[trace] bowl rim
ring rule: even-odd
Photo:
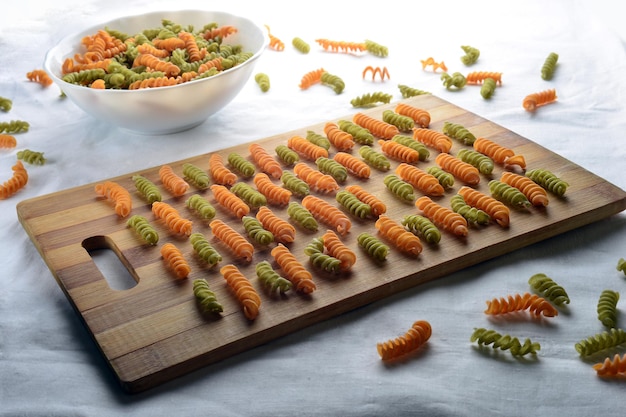
[[[211,77],[188,81],[180,84],[155,88],[142,89],[138,90],[120,89],[89,89],[96,94],[128,94],[140,92],[144,93],[148,93],[152,91],[164,91],[170,89],[179,88],[222,77],[240,68],[244,65],[260,58],[261,54],[269,46],[269,36],[259,23],[248,17],[218,10],[196,9],[177,9],[173,10],[161,10],[120,16],[82,29],[68,34],[59,39],[45,54],[43,65],[44,69],[59,86],[68,86],[72,89],[77,88],[89,88],[67,82],[57,75],[52,64],[52,59],[57,49],[63,44],[73,39],[79,39],[107,26],[112,26],[117,22],[123,19],[130,19],[148,16],[163,16],[169,13],[183,13],[187,14],[206,13],[212,13],[230,18],[233,18],[245,20],[253,26],[260,30],[263,40],[258,50],[254,51],[252,56],[242,64],[219,72]],[[76,44],[77,49],[81,44]]]

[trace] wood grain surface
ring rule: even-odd
[[[209,190],[199,190],[192,185],[186,195],[175,198],[163,188],[158,175],[159,166],[109,179],[130,190],[133,201],[132,214],[144,215],[159,232],[160,240],[157,246],[146,245],[126,224],[127,218],[117,217],[110,201],[96,197],[94,183],[19,202],[17,209],[19,220],[69,300],[83,321],[124,390],[133,393],[142,391],[305,327],[414,286],[615,214],[626,208],[626,195],[624,191],[558,155],[507,129],[432,95],[424,95],[402,101],[426,110],[431,114],[430,129],[441,131],[444,121],[465,125],[476,137],[487,138],[524,156],[528,169],[548,169],[570,184],[564,197],[550,196],[550,204],[546,208],[512,209],[510,226],[506,229],[494,223],[483,227],[471,227],[467,237],[461,238],[444,232],[438,245],[426,244],[419,256],[407,256],[392,248],[385,263],[375,263],[357,245],[356,237],[363,231],[378,236],[372,219],[352,219],[352,230],[341,239],[359,256],[351,272],[333,275],[321,273],[309,264],[303,248],[315,237],[321,236],[329,227],[321,223],[318,232],[308,232],[297,226],[297,240],[287,246],[313,275],[318,290],[307,296],[290,290],[284,297],[271,297],[262,287],[253,269],[260,260],[269,260],[278,272],[282,273],[270,254],[273,243],[267,247],[256,245],[253,260],[249,263],[235,259],[226,246],[212,235],[209,225],[186,207],[184,201],[195,192],[209,199],[217,210],[216,216],[246,236],[240,221],[217,203]],[[194,231],[203,233],[224,258],[218,266],[210,268],[197,257],[188,239],[172,234],[161,220],[155,218],[148,203],[137,191],[131,177],[139,173],[161,187],[164,200],[193,222]],[[219,272],[220,265],[236,264],[259,293],[262,300],[259,316],[253,321],[248,320]],[[409,214],[421,214],[414,204],[400,201],[383,185],[383,177],[394,171],[399,162],[392,160],[390,172],[373,170],[370,179],[361,180],[351,176],[340,187],[357,183],[386,202],[388,216],[397,221]],[[100,248],[113,249],[138,284],[123,291],[111,289],[89,252]],[[225,309],[220,316],[212,317],[200,313],[192,289],[192,280],[204,277]],[[171,242],[181,248],[193,271],[186,279],[178,280],[158,252],[165,242]],[[308,130],[322,134],[325,122],[255,141],[272,153],[276,145],[285,144],[292,135],[306,136]],[[180,175],[183,163],[188,162],[208,170],[209,153],[168,164]],[[489,195],[488,180],[499,179],[504,167],[496,164],[493,174],[482,177],[476,188]],[[457,180],[453,188],[433,200],[445,206],[463,184]],[[219,151],[225,158],[233,151],[249,159],[248,143]],[[360,111],[380,119],[384,109],[393,109],[397,102]],[[414,164],[424,170],[435,165],[436,150],[430,149],[430,159]],[[269,206],[279,217],[289,220],[285,207]],[[311,193],[338,207],[333,194]],[[452,154],[467,146],[453,139]],[[351,120],[355,112],[330,121]],[[358,157],[358,144],[351,152]],[[372,145],[380,152],[380,144]]]

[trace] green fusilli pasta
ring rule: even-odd
[[[133,181],[137,190],[146,200],[150,204],[156,201],[162,201],[162,195],[158,186],[144,176],[138,174],[131,177]]]
[[[248,204],[251,208],[256,208],[267,205],[267,198],[261,193],[248,184],[243,182],[238,182],[230,188],[231,192]]]
[[[388,104],[392,100],[393,96],[389,94],[379,91],[371,93],[366,93],[360,96],[353,98],[350,102],[353,107],[360,108],[365,108],[374,106],[381,103],[384,104]]]
[[[534,169],[526,172],[526,176],[547,190],[558,196],[563,196],[568,188],[569,184],[555,175],[555,174],[545,169]]]
[[[415,127],[415,123],[413,119],[409,117],[398,114],[391,110],[384,110],[382,114],[382,120],[387,123],[391,124],[397,127],[402,131],[411,131]]]
[[[315,163],[319,171],[325,174],[331,175],[337,182],[342,183],[346,181],[348,174],[347,169],[342,165],[333,159],[324,157],[320,157],[316,159]]]
[[[321,76],[321,84],[331,87],[336,94],[341,94],[345,88],[345,84],[343,80],[339,76],[332,74],[328,72],[324,72]]]
[[[303,197],[310,194],[310,188],[308,184],[301,179],[296,176],[290,171],[284,171],[281,177],[281,181],[284,187],[290,191],[296,196]]]
[[[440,242],[441,238],[441,232],[431,220],[421,215],[414,214],[405,216],[401,222],[401,223],[406,229],[423,238],[426,242],[436,244]]]
[[[388,48],[373,41],[369,40],[364,40],[366,50],[371,54],[380,57],[387,57],[388,55]]]
[[[190,209],[196,212],[202,219],[206,220],[210,220],[214,218],[216,214],[216,210],[210,202],[198,194],[194,194],[185,201],[186,206]]]
[[[184,163],[182,169],[183,174],[186,179],[192,183],[197,187],[201,189],[205,189],[209,187],[210,179],[208,173],[197,166],[193,164],[189,163]]]
[[[258,263],[255,267],[256,275],[266,289],[272,294],[278,294],[276,293],[284,294],[292,288],[292,283],[288,280],[278,274],[272,267],[268,261],[265,260]]]
[[[558,306],[570,303],[570,299],[567,293],[563,287],[559,285],[549,277],[542,273],[538,273],[530,277],[528,281],[529,285],[539,294],[553,303]]]
[[[446,189],[452,188],[454,184],[454,176],[451,174],[436,166],[432,166],[427,169],[427,173],[428,173],[436,177],[441,185]]]
[[[559,56],[557,53],[551,52],[547,57],[544,62],[541,69],[541,75],[542,79],[546,80],[550,80],[553,78],[556,68]]]
[[[442,130],[443,133],[450,137],[459,141],[465,145],[472,146],[476,139],[475,135],[462,125],[458,123],[448,122],[450,121],[445,121]]]
[[[406,85],[400,84],[399,83],[398,88],[403,98],[407,98],[414,97],[420,95],[430,94],[432,93],[426,91],[408,86]]]
[[[13,120],[5,122],[0,122],[0,133],[18,133],[27,132],[30,126],[28,122],[20,120]]]
[[[300,161],[299,155],[294,151],[287,146],[283,144],[278,144],[275,149],[276,154],[283,163],[287,166],[291,166]]]
[[[251,178],[255,173],[255,167],[253,163],[245,159],[244,157],[237,153],[233,152],[228,155],[227,159],[229,164],[239,173],[245,178]]]
[[[287,208],[288,216],[305,229],[311,231],[317,231],[319,226],[317,220],[313,216],[311,212],[296,202],[290,202]]]
[[[87,85],[98,79],[103,79],[106,77],[106,73],[103,69],[98,68],[94,69],[90,69],[82,70],[77,72],[73,72],[63,75],[62,79],[66,82],[73,84],[83,85]]]
[[[368,256],[379,262],[385,261],[389,253],[390,248],[380,240],[374,236],[366,232],[363,232],[357,236],[357,242],[360,247],[364,249]]]
[[[295,49],[304,54],[308,54],[310,51],[310,47],[309,43],[298,37],[294,37],[292,40],[292,45],[293,45]]]
[[[490,330],[483,328],[476,328],[470,338],[470,342],[477,342],[480,346],[491,345],[493,349],[509,350],[513,356],[523,356],[529,354],[536,354],[540,349],[540,344],[535,342],[534,344],[528,337],[522,344],[518,338],[507,335],[502,335],[494,330]]]
[[[617,317],[618,313],[617,308],[617,303],[619,299],[619,292],[606,289],[608,290],[603,290],[598,300],[597,307],[597,312],[598,318],[605,327],[612,328],[617,328]]]
[[[338,272],[341,264],[339,259],[324,253],[324,247],[323,238],[318,237],[311,240],[304,250],[305,255],[309,257],[311,264],[318,268],[327,272],[334,273]]]
[[[353,136],[355,142],[364,145],[372,145],[374,142],[374,137],[369,130],[358,125],[350,121],[346,120],[340,120],[336,123],[341,130],[350,134]]]
[[[447,73],[442,73],[441,78],[444,86],[449,90],[461,89],[466,86],[467,81],[466,77],[462,74],[458,72],[454,72],[451,76]]]
[[[17,159],[22,160],[27,163],[34,165],[43,165],[47,162],[43,152],[31,151],[33,150],[25,149],[17,152]]]
[[[354,216],[363,219],[371,216],[372,209],[370,205],[365,203],[360,200],[352,193],[346,190],[342,190],[337,193],[335,197],[337,202],[342,206]]]
[[[146,218],[140,215],[132,215],[127,221],[127,226],[131,227],[142,239],[151,245],[156,245],[159,240],[159,235],[155,228],[152,227],[149,222]]]
[[[430,152],[426,146],[420,142],[416,140],[411,137],[403,135],[394,135],[391,140],[398,143],[411,148],[417,151],[419,155],[419,161],[426,161],[430,156]]]
[[[476,48],[471,46],[465,45],[464,45],[460,48],[466,53],[461,58],[462,63],[467,66],[469,66],[477,62],[478,59],[480,55],[480,51]]]
[[[490,99],[493,95],[495,92],[497,85],[496,81],[492,78],[488,77],[483,80],[483,83],[480,90],[480,92],[481,96],[485,99]]]
[[[393,194],[402,200],[406,202],[413,202],[415,198],[414,189],[412,185],[404,181],[394,174],[388,174],[384,179],[384,184],[387,188]]]
[[[259,244],[262,245],[268,245],[274,241],[274,235],[269,231],[265,229],[259,220],[254,217],[250,216],[242,216],[242,223],[245,230],[249,237]]]
[[[222,261],[222,257],[218,251],[213,247],[205,236],[201,233],[196,232],[188,236],[194,250],[202,260],[204,260],[208,265],[213,266]]]
[[[460,149],[457,154],[457,157],[463,161],[470,164],[478,169],[481,174],[490,175],[493,171],[495,165],[493,160],[489,157],[481,153],[474,150],[466,149]]]
[[[263,93],[269,91],[270,87],[270,81],[269,76],[265,73],[257,73],[255,76],[255,81]]]
[[[626,276],[626,259],[622,258],[621,257],[618,261],[616,268],[618,271],[622,271]]]
[[[3,112],[8,112],[11,110],[12,106],[12,100],[8,98],[0,96],[0,110],[5,111]]]
[[[514,187],[497,180],[492,180],[488,183],[491,195],[495,198],[508,205],[519,208],[527,208],[532,205],[526,196],[521,191]]]
[[[626,331],[618,328],[611,328],[610,330],[599,333],[582,340],[575,344],[576,351],[582,356],[589,356],[599,352],[605,349],[616,347],[626,342]]]
[[[378,170],[383,171],[389,171],[391,164],[388,158],[384,155],[376,151],[368,145],[362,145],[359,149],[359,154],[363,159],[367,163],[371,166]]]
[[[485,225],[489,224],[491,219],[490,215],[483,211],[477,208],[471,206],[466,203],[462,195],[458,194],[451,197],[450,202],[452,210],[457,213],[464,217],[469,223],[477,225]]]
[[[328,138],[325,136],[310,130],[306,132],[306,134],[305,138],[312,143],[325,149],[329,151],[331,144]]]
[[[215,314],[223,312],[223,306],[218,302],[215,294],[209,287],[208,282],[204,279],[194,279],[193,284],[193,291],[198,304],[200,308],[203,313],[210,313]]]

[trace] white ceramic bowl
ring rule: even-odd
[[[181,11],[163,11],[125,17],[100,24],[64,38],[45,55],[44,68],[69,99],[91,116],[135,133],[150,134],[166,134],[178,132],[197,126],[232,101],[249,79],[258,59],[268,45],[268,36],[261,26],[246,18],[222,12],[197,10],[183,10]],[[106,27],[132,35],[149,28],[161,27],[163,18],[183,26],[192,25],[194,30],[198,30],[206,24],[214,22],[221,26],[232,25],[237,28],[237,32],[224,38],[223,44],[241,45],[243,51],[252,52],[253,56],[241,64],[204,79],[187,82],[173,86],[141,89],[137,90],[105,89],[100,90],[65,82],[61,78],[61,67],[66,58],[73,57],[76,52],[85,52],[81,47],[81,39]]]

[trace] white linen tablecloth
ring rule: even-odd
[[[178,8],[181,3],[164,1],[83,1],[41,2],[22,0],[5,4],[0,15],[0,96],[14,100],[10,113],[0,112],[0,121],[19,119],[30,122],[30,131],[19,135],[17,149],[0,151],[0,179],[9,178],[18,149],[28,148],[45,152],[47,164],[29,167],[30,180],[24,190],[0,203],[0,416],[301,416],[385,416],[566,415],[570,417],[624,414],[624,379],[602,380],[574,349],[574,343],[603,329],[596,316],[596,302],[602,289],[626,292],[626,276],[615,269],[618,259],[626,256],[626,215],[622,213],[450,275],[304,329],[134,396],[124,393],[16,217],[16,205],[19,201],[258,139],[354,113],[349,99],[379,89],[399,98],[398,83],[419,87],[542,145],[625,190],[626,88],[622,77],[626,70],[626,30],[613,1],[557,1],[329,2],[204,2],[186,6],[222,10],[246,15],[267,26],[287,44],[284,52],[266,51],[255,69],[271,75],[271,90],[263,94],[251,78],[238,97],[202,125],[182,133],[163,136],[133,135],[91,118],[68,100],[61,100],[56,85],[45,89],[26,80],[25,73],[42,66],[45,52],[65,35],[122,15]],[[544,342],[536,360],[515,360],[511,355],[484,355],[468,340],[474,326],[487,322],[483,313],[485,299],[511,292],[540,271],[565,286],[572,300],[569,311],[544,326],[519,321],[500,328]],[[475,93],[445,90],[438,76],[422,70],[420,60],[432,56],[445,61],[451,71],[468,71],[460,64],[461,45],[477,46],[482,55],[472,70],[502,71],[503,84],[489,101]],[[434,334],[419,357],[395,366],[386,366],[376,353],[375,344],[401,334],[417,319],[430,320]],[[313,40],[319,38],[354,41],[371,39],[390,48],[386,59],[324,53]],[[346,80],[346,90],[338,96],[329,87],[302,91],[297,87],[303,74],[321,66]],[[556,87],[559,101],[531,115],[520,106],[525,94]],[[387,66],[391,80],[374,84],[359,77],[365,65]],[[538,73],[549,52],[560,54],[555,79],[544,82]],[[309,55],[298,54],[289,42],[297,36],[311,42]],[[626,319],[624,303],[618,302],[620,324]]]

